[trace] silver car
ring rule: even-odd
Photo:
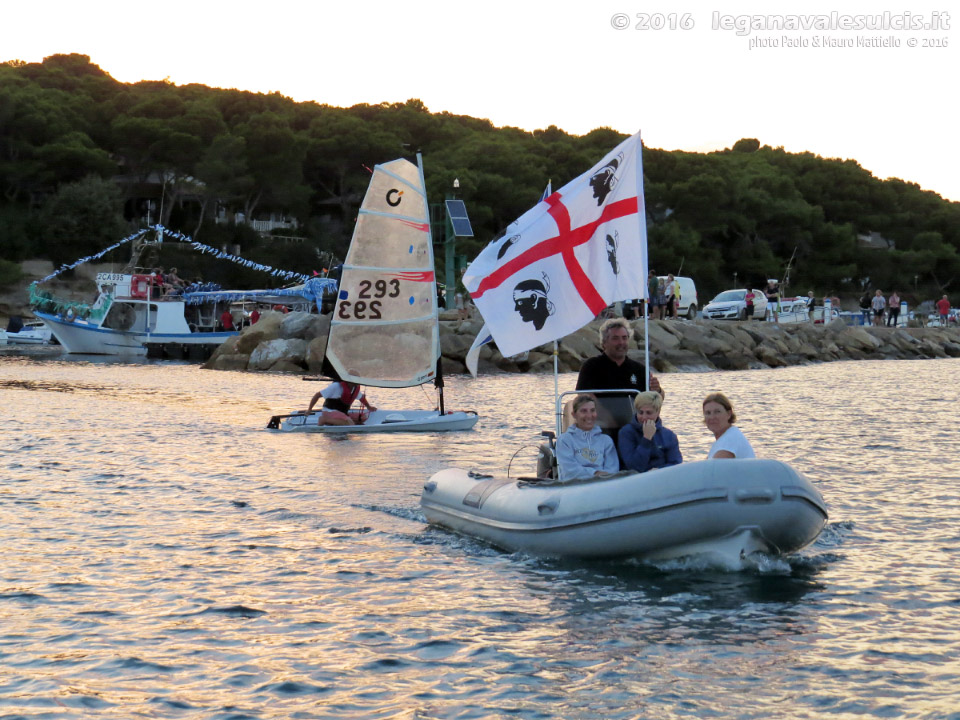
[[[746,289],[736,289],[722,292],[712,299],[703,309],[703,317],[707,319],[746,320]],[[758,290],[753,290],[754,296],[754,309],[753,318],[763,319],[765,315],[767,302],[764,294]]]

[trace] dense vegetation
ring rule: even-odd
[[[101,249],[128,232],[144,214],[142,183],[159,177],[165,183],[161,222],[210,245],[241,244],[246,258],[306,272],[324,265],[320,250],[342,256],[373,164],[422,151],[429,196],[436,202],[449,194],[457,177],[477,237],[458,241],[458,252],[470,257],[539,198],[548,178],[556,188],[587,169],[625,136],[604,127],[578,137],[553,127],[532,132],[495,127],[487,120],[428,111],[420,101],[341,108],[292,101],[286,97],[163,82],[119,83],[83,55],[55,55],[39,63],[8,62],[0,65],[0,256],[9,262],[39,256],[65,263]],[[643,150],[651,264],[661,273],[680,271],[697,279],[702,302],[734,281],[759,285],[768,277],[783,277],[789,260],[792,290],[859,294],[862,287],[898,288],[908,297],[916,286],[920,299],[946,290],[960,273],[960,206],[902,180],[879,181],[855,162],[788,153],[745,138],[724,151],[707,154]],[[247,227],[212,223],[218,207],[251,218],[277,213],[297,219],[302,244],[261,239]],[[877,232],[896,249],[862,248],[856,237]]]

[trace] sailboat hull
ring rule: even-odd
[[[398,411],[393,410],[376,410],[360,425],[319,425],[320,412],[316,412],[306,415],[296,415],[285,419],[277,430],[288,432],[307,432],[333,434],[418,432],[437,432],[470,430],[476,425],[478,418],[477,413],[461,411],[449,412],[442,415],[437,411],[431,410]]]
[[[795,552],[815,541],[826,523],[827,511],[821,495],[803,475],[784,463],[775,460],[735,459],[686,463],[641,474],[625,472],[613,476],[566,483],[496,478],[451,468],[436,473],[425,483],[420,505],[429,523],[482,539],[501,548],[543,556],[594,559],[625,557],[660,560],[699,555],[740,556],[759,551],[772,555]]]

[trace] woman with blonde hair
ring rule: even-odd
[[[738,427],[734,425],[737,418],[730,401],[724,394],[717,392],[706,396],[702,406],[705,426],[715,435],[715,440],[708,453],[707,459],[756,458],[753,448]]]
[[[635,416],[629,424],[619,430],[618,443],[620,454],[626,467],[639,472],[680,464],[682,459],[676,434],[663,426],[659,416],[663,400],[659,393],[652,391],[638,393],[634,399]]]

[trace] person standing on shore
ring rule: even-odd
[[[767,311],[772,318],[774,322],[779,323],[778,313],[779,309],[779,300],[780,294],[778,280],[774,279],[768,279],[768,283],[764,291],[767,301]]]
[[[947,325],[950,307],[950,303],[947,294],[944,294],[941,299],[936,304],[939,316],[941,327],[946,327]]]
[[[887,326],[897,327],[900,311],[900,306],[901,300],[896,290],[894,290],[888,301],[888,311]]]
[[[744,320],[748,321],[753,319],[755,310],[755,294],[753,290],[747,287],[744,298],[745,302],[744,316]]]
[[[671,274],[666,277],[664,293],[666,298],[665,303],[665,311],[664,320],[668,317],[675,319],[677,318],[676,310],[678,297],[677,296],[677,289],[674,276]]]
[[[647,286],[649,314],[650,319],[660,319],[660,301],[659,280],[654,270],[650,269],[648,275],[648,288]]]
[[[868,292],[864,291],[859,300],[859,306],[862,316],[862,323],[865,327],[870,324],[871,306],[871,299]]]
[[[871,302],[871,306],[873,310],[873,322],[874,326],[883,326],[884,322],[884,314],[887,304],[887,303],[880,289],[877,289]]]
[[[811,323],[815,322],[814,318],[815,300],[814,292],[812,290],[808,292],[807,303],[808,318]]]

